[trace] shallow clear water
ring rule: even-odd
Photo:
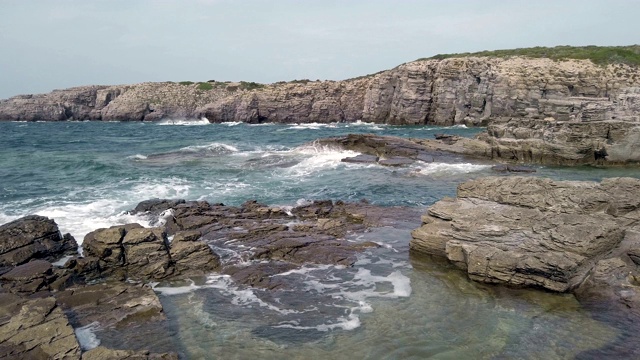
[[[405,205],[415,208],[415,216],[392,228],[377,229],[351,241],[373,240],[385,246],[380,250],[364,253],[354,268],[310,267],[283,275],[292,287],[278,292],[241,288],[225,277],[217,275],[178,287],[161,284],[156,287],[170,320],[166,331],[172,334],[172,341],[159,343],[134,336],[127,340],[132,345],[176,350],[186,358],[369,358],[373,359],[440,358],[570,358],[589,350],[601,348],[621,337],[621,328],[594,320],[569,296],[526,290],[511,290],[471,283],[460,272],[436,260],[408,255],[409,231],[419,225],[419,216],[425,207],[445,196],[454,196],[457,184],[473,177],[495,175],[487,162],[461,161],[455,164],[418,164],[403,168],[340,163],[341,159],[354,153],[308,145],[317,138],[353,133],[371,133],[409,137],[430,137],[443,132],[472,137],[480,129],[390,126],[367,124],[287,125],[207,124],[203,122],[130,123],[66,122],[61,123],[0,123],[0,224],[33,212],[54,218],[63,232],[71,232],[80,242],[86,233],[97,228],[132,222],[146,223],[146,219],[124,214],[142,200],[159,197],[209,201],[238,205],[249,199],[276,205],[292,205],[310,199],[358,200],[364,198],[378,205]],[[561,179],[594,180],[612,176],[640,176],[635,169],[560,168],[538,167],[535,175]],[[109,343],[109,333],[96,327],[97,338]]]

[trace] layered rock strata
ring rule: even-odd
[[[606,120],[639,121],[640,99],[640,78],[637,67],[619,64],[600,66],[588,60],[560,60],[523,58],[462,57],[457,58],[418,60],[376,74],[343,81],[296,81],[262,85],[250,83],[145,83],[133,85],[77,87],[39,95],[23,95],[0,101],[0,120],[29,121],[93,120],[112,121],[148,121],[166,118],[207,118],[213,122],[233,121],[294,123],[317,122],[362,121],[391,124],[480,125],[494,119],[547,119],[555,121],[589,122]]]
[[[535,120],[529,121],[510,121],[505,123],[495,122],[488,126],[488,131],[480,133],[474,138],[468,138],[452,135],[446,136],[440,135],[433,139],[406,139],[398,137],[367,134],[351,134],[340,137],[321,139],[314,143],[359,152],[372,157],[354,157],[344,161],[363,163],[378,163],[382,165],[406,165],[407,161],[400,163],[399,157],[428,162],[437,161],[455,161],[455,154],[470,158],[483,159],[506,163],[555,165],[603,165],[607,166],[640,164],[640,128],[632,123],[613,121],[605,121],[593,123],[548,123]]]
[[[640,180],[629,178],[604,179],[601,183],[560,181],[529,177],[491,177],[469,181],[460,185],[456,199],[444,199],[434,204],[422,218],[424,224],[412,233],[411,247],[413,251],[445,257],[465,271],[472,280],[506,285],[539,287],[558,292],[573,291],[587,299],[599,298],[600,300],[622,304],[640,314],[640,284],[637,280],[640,275],[637,255],[640,248],[639,224],[640,218]]]

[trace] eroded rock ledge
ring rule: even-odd
[[[487,127],[487,131],[479,133],[474,139],[454,135],[438,134],[434,139],[416,138],[407,139],[398,137],[367,134],[351,134],[344,136],[316,140],[315,144],[338,147],[359,152],[380,158],[351,159],[352,162],[377,162],[381,159],[395,158],[395,163],[402,165],[398,157],[429,162],[456,161],[455,154],[469,158],[484,159],[508,163],[555,165],[602,165],[607,166],[630,165],[637,166],[640,162],[640,128],[636,123],[617,121],[604,121],[588,123],[560,122],[538,120],[495,122]],[[385,165],[394,165],[393,161]]]
[[[573,292],[585,301],[604,301],[630,308],[636,315],[640,315],[640,285],[638,281],[640,258],[640,180],[629,178],[611,178],[600,182],[553,181],[548,179],[525,177],[492,177],[469,181],[460,185],[456,199],[444,199],[431,206],[423,217],[423,225],[412,233],[411,247],[413,251],[445,257],[465,271],[472,280],[514,286],[531,286],[559,292]]]

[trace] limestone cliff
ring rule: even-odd
[[[589,122],[599,120],[640,121],[640,71],[637,66],[620,64],[597,65],[588,60],[554,60],[546,58],[515,57],[460,57],[418,60],[374,75],[340,81],[296,81],[261,85],[253,83],[223,83],[217,82],[190,84],[165,82],[115,86],[85,86],[36,95],[23,95],[0,101],[0,120],[44,121],[76,120],[131,121],[205,117],[214,122],[232,121],[298,123],[313,122],[362,121],[388,124],[483,125],[491,120],[532,119],[556,121]]]

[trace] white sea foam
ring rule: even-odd
[[[100,345],[100,341],[96,335],[95,331],[99,329],[99,322],[94,322],[85,326],[74,329],[75,334],[79,344],[82,350],[86,351],[95,348]]]
[[[184,147],[179,149],[179,151],[184,152],[197,152],[208,151],[218,153],[224,153],[239,152],[238,148],[234,147],[234,146],[222,143],[215,142],[210,144],[202,145],[196,145]]]
[[[170,119],[164,120],[157,122],[157,125],[161,125],[166,126],[166,125],[175,126],[190,126],[209,125],[210,123],[208,119],[203,117],[204,118],[198,119]]]
[[[145,226],[149,225],[146,219],[142,217],[127,214],[117,210],[124,206],[127,202],[108,199],[101,199],[84,203],[52,204],[43,207],[34,211],[34,213],[54,219],[58,225],[61,232],[64,233],[68,232],[72,234],[78,243],[81,244],[85,235],[90,232],[99,228],[104,228],[119,224],[124,224],[136,222]]]
[[[238,121],[234,121],[236,122],[222,122],[221,125],[225,125],[230,127],[232,126],[236,126],[242,124],[242,122]]]
[[[385,130],[383,129],[387,126],[386,125],[373,123],[364,122],[360,120],[355,121],[357,122],[350,123],[345,125],[345,127],[368,127],[372,130]]]
[[[272,326],[275,328],[290,328],[300,330],[316,330],[324,332],[331,330],[339,329],[348,330],[353,330],[361,326],[360,320],[358,316],[352,313],[345,317],[338,317],[336,322],[322,324],[314,326],[301,326],[296,323],[291,321],[287,322],[283,322],[278,325]]]
[[[252,124],[246,124],[249,126],[273,126],[277,124],[275,123],[270,122],[272,123],[268,123]]]
[[[336,123],[303,123],[301,124],[296,124],[287,128],[287,129],[284,130],[317,130],[323,128],[335,128],[339,125]]]
[[[486,165],[466,163],[428,163],[419,169],[418,173],[423,175],[440,176],[463,174],[474,172],[482,171],[490,168],[492,165]]]
[[[359,153],[354,151],[337,149],[324,146],[305,146],[294,149],[294,153],[309,156],[297,164],[287,169],[289,174],[295,176],[307,176],[316,172],[328,169],[335,168],[343,163],[340,161],[344,158],[359,155]]]
[[[188,198],[192,184],[187,180],[173,177],[171,178],[160,179],[156,181],[147,182],[143,180],[142,182],[132,187],[129,196],[132,196],[137,202],[153,198]]]
[[[148,157],[144,155],[140,154],[137,154],[127,157],[128,159],[139,160],[146,160]]]
[[[126,212],[132,208],[141,201],[153,198],[188,198],[190,194],[191,183],[186,180],[177,178],[167,178],[153,181],[142,179],[129,189],[121,191],[110,189],[85,189],[81,191],[92,191],[92,200],[86,200],[81,202],[61,201],[48,201],[43,205],[30,209],[27,213],[42,215],[54,219],[62,233],[71,233],[79,244],[82,244],[83,239],[86,234],[99,228],[106,228],[111,226],[132,223],[138,223],[144,226],[158,225],[149,223],[149,219],[143,215],[132,215]],[[21,217],[0,213],[0,223],[4,223]],[[101,198],[104,192],[110,193],[110,198]]]
[[[161,295],[170,296],[185,294],[190,293],[196,290],[207,287],[203,286],[196,285],[192,280],[189,285],[181,286],[170,287],[166,287],[152,286],[153,290],[161,294]]]
[[[257,297],[253,289],[249,288],[240,289],[233,281],[229,275],[210,275],[204,285],[195,285],[192,281],[190,285],[177,287],[154,287],[153,289],[163,295],[169,296],[189,293],[195,290],[208,288],[213,289],[218,289],[222,294],[230,297],[230,303],[238,306],[249,307],[256,305],[276,312],[285,315],[299,313],[299,311],[286,309],[282,309],[272,304],[266,302]]]

